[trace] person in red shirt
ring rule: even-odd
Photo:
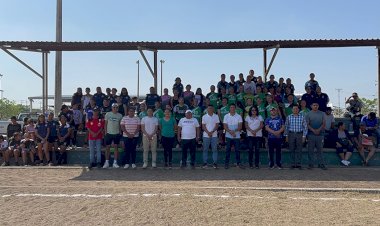
[[[100,119],[99,116],[99,108],[95,107],[92,113],[92,118],[90,113],[88,116],[90,117],[86,123],[86,126],[88,130],[88,138],[90,153],[90,160],[89,167],[90,169],[95,166],[94,156],[95,149],[96,151],[96,164],[97,168],[101,168],[101,144],[104,134],[104,127],[105,123],[104,119]]]

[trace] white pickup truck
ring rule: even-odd
[[[34,112],[32,113],[19,113],[19,115],[17,117],[17,122],[22,125],[23,125],[24,118],[31,118],[36,121],[38,119],[38,115],[42,113],[38,113]],[[10,119],[8,120],[0,121],[0,135],[6,135],[7,133],[7,127],[11,120]]]

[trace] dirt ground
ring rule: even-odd
[[[56,168],[40,167],[42,168],[0,168],[0,225],[103,225],[107,224],[118,225],[270,225],[278,224],[307,225],[333,224],[338,225],[378,225],[380,218],[380,168],[334,168],[324,171],[318,169],[308,170],[276,170],[263,169],[257,170],[232,168],[228,170],[220,169],[178,169],[166,170],[161,168],[155,169],[139,169],[135,170],[111,169],[107,170],[76,167]]]

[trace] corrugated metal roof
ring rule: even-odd
[[[15,49],[31,50],[54,51],[100,51],[123,50],[137,50],[139,47],[156,50],[178,50],[227,49],[242,49],[265,48],[269,48],[278,45],[282,48],[306,48],[339,47],[353,47],[376,46],[380,46],[380,39],[327,39],[323,40],[269,40],[247,41],[233,41],[211,42],[152,42],[148,41],[124,42],[61,42],[61,43],[45,41],[0,41],[0,47]]]

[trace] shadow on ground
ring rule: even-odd
[[[380,168],[363,168],[359,167],[355,168],[330,168],[327,170],[323,170],[316,168],[310,170],[306,169],[300,170],[282,169],[284,170],[274,169],[271,170],[266,168],[256,169],[241,169],[233,167],[227,170],[223,168],[217,169],[216,170],[211,168],[205,169],[198,168],[194,169],[184,169],[174,168],[170,170],[162,168],[134,169],[96,169],[88,170],[86,167],[79,176],[72,179],[78,181],[105,181],[109,180],[120,181],[208,181],[225,180],[248,181],[283,180],[304,181],[357,181],[380,182]]]

